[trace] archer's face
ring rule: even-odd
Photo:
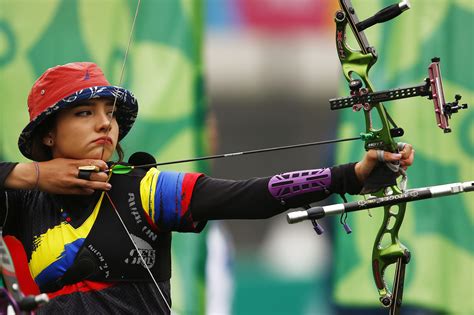
[[[101,159],[107,162],[111,157],[117,144],[119,131],[117,122],[112,112],[113,108],[113,100],[102,98],[84,101],[73,107],[60,111],[57,116],[55,128],[53,128],[43,140],[45,144],[51,147],[53,158],[60,158],[83,159],[87,158],[96,159]]]

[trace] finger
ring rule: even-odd
[[[413,151],[413,147],[409,144],[405,144],[404,148],[403,149],[400,153],[402,154],[402,158],[404,159],[409,158]]]
[[[105,172],[92,172],[92,173],[89,180],[92,181],[105,182],[107,181],[109,177],[108,176]]]
[[[79,188],[74,190],[73,194],[80,195],[92,195],[95,191],[96,190],[84,188]]]
[[[409,157],[405,159],[402,159],[401,161],[401,165],[411,166],[413,164],[414,160],[415,151],[413,150],[412,150]]]
[[[100,169],[99,170],[103,171],[108,169],[108,166],[106,162],[102,160],[84,159],[86,160],[79,160],[74,164],[78,167],[83,166],[95,166]]]
[[[400,161],[402,157],[402,154],[398,153],[393,153],[385,151],[383,157],[384,155],[384,160],[387,162],[393,162]]]
[[[398,151],[403,151],[405,147],[405,146],[408,144],[403,142],[399,142],[398,141],[397,146]]]
[[[84,189],[98,190],[103,191],[107,191],[111,190],[112,187],[110,183],[108,183],[97,181],[83,180],[79,180],[78,183],[79,188]]]
[[[78,171],[77,178],[84,180],[90,180],[92,173],[92,171],[87,170],[83,170],[79,169]]]
[[[94,160],[92,165],[98,166],[101,171],[103,171],[108,170],[108,166],[106,162],[102,160]]]

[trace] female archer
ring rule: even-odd
[[[382,156],[385,161],[398,162],[404,170],[413,163],[414,153],[410,145],[404,145],[400,153],[368,151],[361,162],[326,168],[291,172],[268,177],[237,181],[212,178],[203,174],[161,171],[155,167],[144,168],[139,165],[150,163],[150,157],[144,154],[133,154],[128,164],[123,162],[123,152],[118,142],[129,132],[137,115],[138,103],[131,91],[110,85],[98,66],[88,62],[76,62],[48,69],[34,84],[28,98],[30,121],[20,135],[18,145],[22,154],[34,162],[28,163],[0,163],[0,207],[5,234],[14,236],[20,240],[25,249],[31,274],[41,291],[49,294],[50,302],[37,309],[38,315],[64,312],[133,313],[170,314],[171,232],[200,232],[208,220],[268,218],[289,209],[321,200],[332,194],[359,194],[365,181]],[[113,172],[117,165],[136,165],[125,172]],[[84,166],[96,168],[96,172],[83,171]],[[114,154],[118,155],[118,162],[110,162]]]

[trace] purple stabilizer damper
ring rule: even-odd
[[[327,168],[322,169],[306,170],[285,173],[273,176],[268,183],[268,188],[273,197],[279,200],[284,201],[289,198],[299,195],[319,191],[327,191],[331,183],[331,171]]]

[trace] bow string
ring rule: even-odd
[[[141,251],[136,243],[133,238],[129,230],[123,220],[121,216],[117,207],[108,193],[109,192],[103,192],[108,199],[124,230],[125,231],[138,255],[142,265],[146,270],[149,276],[161,297],[168,310],[171,312],[171,307],[166,298],[157,281],[142,255]],[[129,53],[132,43],[135,25],[137,20],[141,4],[141,0],[138,0],[137,3],[128,38],[128,41],[122,64],[118,86],[121,86],[124,77],[126,65]],[[119,94],[115,95],[112,110],[112,114],[109,120],[107,131],[107,136],[111,129],[113,119],[117,104],[118,96]],[[102,147],[102,151],[101,158],[102,160],[105,150],[105,142]],[[113,173],[113,172],[109,172],[109,180]]]

